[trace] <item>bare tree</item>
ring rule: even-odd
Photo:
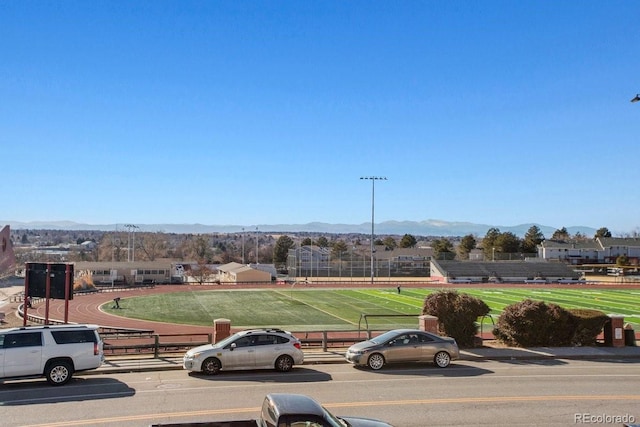
[[[120,232],[113,233],[105,233],[98,247],[98,261],[112,261],[119,262],[128,260],[128,242],[126,233]]]
[[[212,281],[212,277],[214,273],[206,264],[198,262],[197,268],[194,266],[185,272],[186,275],[192,277],[197,283],[201,285]]]
[[[208,239],[204,236],[200,235],[191,241],[188,247],[189,255],[199,263],[207,264],[212,262],[213,258],[213,251],[210,245]]]
[[[167,251],[167,243],[164,234],[159,232],[157,233],[142,233],[137,242],[137,246],[144,255],[147,260],[153,261],[157,258],[166,257]]]

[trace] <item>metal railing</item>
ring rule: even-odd
[[[165,355],[179,353],[184,353],[187,349],[201,345],[212,343],[212,334],[173,334],[163,335],[151,333],[143,330],[113,330],[109,332],[101,328],[100,333],[104,343],[104,352],[108,355],[129,355],[133,354],[144,355],[151,355],[155,358]]]
[[[213,343],[213,335],[200,333],[196,334],[155,334],[151,331],[139,330],[129,330],[110,328],[101,328],[100,334],[104,342],[104,350],[106,355],[148,355],[157,358],[162,356],[180,354],[191,348],[202,345]],[[342,348],[371,338],[384,330],[315,330],[313,331],[304,331],[292,332],[292,334],[300,340],[303,348],[311,349],[316,348],[326,351],[330,348]]]

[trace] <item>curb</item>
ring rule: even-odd
[[[599,360],[640,359],[640,347],[629,347],[620,349],[617,353],[605,353],[601,351],[593,353],[593,347],[585,348],[564,348],[554,354],[548,353],[549,349],[519,349],[515,350],[510,348],[489,350],[482,354],[473,353],[462,351],[458,361],[500,361],[531,360]],[[107,359],[101,367],[95,370],[85,371],[80,374],[85,375],[93,375],[115,373],[146,372],[172,370],[183,370],[181,357],[170,357],[157,359],[146,357],[117,357]],[[323,353],[319,352],[305,355],[304,366],[327,364],[348,364],[340,352]]]

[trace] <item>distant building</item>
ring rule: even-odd
[[[236,263],[230,263],[222,265],[214,264],[208,264],[202,265],[193,261],[176,262],[171,260],[164,259],[153,261],[112,262],[74,262],[74,272],[85,274],[89,272],[95,284],[99,285],[118,284],[132,285],[150,283],[158,284],[177,283],[232,283],[271,282],[276,276],[276,270],[272,264],[255,264],[247,265]]]
[[[640,265],[640,239],[636,238],[604,238],[600,237],[593,240],[576,242],[565,242],[549,240],[543,241],[538,247],[538,254],[539,258],[552,261],[561,261],[572,265],[591,264],[614,264],[617,258],[622,255],[627,256],[630,265]]]
[[[275,268],[271,266],[272,271],[268,271],[267,265],[247,265],[234,262],[218,266],[218,280],[222,283],[244,283],[267,282],[271,282],[273,277],[275,279]]]
[[[98,244],[94,242],[89,240],[81,243],[72,247],[74,249],[84,251],[91,251],[97,248]]]
[[[310,245],[293,248],[288,251],[287,262],[287,267],[289,271],[297,271],[296,276],[326,276],[330,261],[330,248]],[[320,273],[324,270],[324,274]]]
[[[90,272],[94,284],[125,284],[130,285],[144,283],[170,283],[172,280],[172,261],[164,260],[158,261],[113,262],[88,262],[82,261],[74,263],[74,272],[76,275],[80,272]]]

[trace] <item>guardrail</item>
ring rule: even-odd
[[[104,350],[107,355],[151,355],[155,358],[178,353],[182,353],[191,348],[198,346],[213,343],[212,334],[155,334],[151,331],[145,330],[126,330],[111,328],[104,328],[99,331],[104,343]],[[361,330],[316,330],[314,331],[304,331],[292,332],[301,342],[303,348],[321,348],[324,352],[329,348],[336,348],[345,347],[369,339],[378,332],[382,334],[383,330],[371,330],[367,331]]]
[[[162,335],[150,333],[142,330],[132,330],[126,331],[122,330],[109,332],[101,329],[100,334],[104,342],[104,350],[105,354],[117,355],[138,354],[146,354],[153,355],[154,358],[158,358],[162,354],[167,354],[182,353],[187,349],[201,345],[212,343],[212,334],[178,334]]]
[[[324,351],[331,347],[345,347],[366,340],[371,339],[377,332],[381,333],[387,330],[317,330],[315,331],[292,331],[292,334],[300,340],[303,346],[308,348],[319,347]]]

